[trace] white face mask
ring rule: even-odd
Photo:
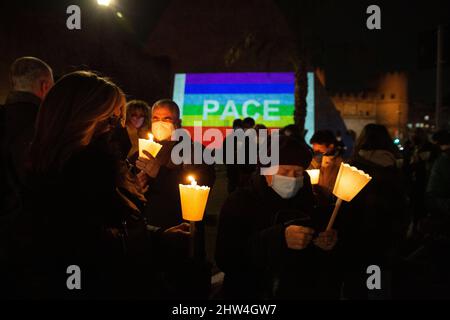
[[[170,140],[171,137],[174,130],[175,130],[174,126],[171,122],[157,121],[156,122],[152,122],[152,135],[153,133],[155,139],[159,141]]]
[[[288,199],[294,197],[303,186],[303,176],[297,177],[288,177],[280,175],[274,175],[272,179],[271,188],[279,195],[284,199]]]

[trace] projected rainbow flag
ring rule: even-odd
[[[222,73],[200,74],[175,74],[173,97],[174,101],[180,106],[183,126],[188,128],[194,126],[194,121],[201,121],[203,127],[230,128],[234,119],[239,118],[252,117],[258,123],[263,124],[270,128],[280,128],[293,123],[294,105],[294,73],[290,72],[282,73]],[[309,132],[314,131],[314,73],[308,73],[308,94],[307,101],[308,105],[306,126]]]

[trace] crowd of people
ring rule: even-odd
[[[0,290],[1,298],[53,298],[244,299],[348,299],[393,298],[424,291],[444,293],[450,286],[448,250],[450,246],[450,134],[444,130],[436,132],[430,142],[426,132],[417,129],[401,150],[395,145],[384,125],[368,124],[355,142],[351,158],[345,158],[346,147],[332,130],[316,131],[307,145],[298,126],[290,125],[280,130],[278,171],[268,175],[260,175],[262,164],[250,162],[248,156],[243,164],[226,164],[228,195],[219,214],[215,255],[216,265],[225,275],[221,290],[211,297],[212,262],[207,260],[204,222],[197,223],[194,243],[188,224],[182,219],[179,186],[190,175],[195,176],[198,184],[213,188],[216,180],[214,165],[203,163],[174,163],[170,154],[179,142],[172,139],[173,132],[182,127],[179,107],[171,99],[161,99],[150,105],[140,100],[127,100],[122,90],[109,79],[89,71],[67,73],[54,83],[52,69],[46,62],[33,57],[21,57],[11,65],[12,90],[1,108],[1,158],[0,273],[7,276]],[[336,200],[332,190],[342,162],[350,163],[370,175],[373,180],[351,201],[343,204],[333,229],[325,230]],[[138,139],[147,138],[150,131],[162,148],[156,157],[145,151],[146,157],[140,157]],[[82,271],[82,290],[69,290],[67,286],[67,267],[76,264]],[[382,285],[380,290],[369,290],[366,284],[369,265],[378,265],[382,271]],[[233,121],[233,130],[267,129],[250,118]],[[319,182],[313,186],[306,169],[320,169]],[[430,277],[418,285],[416,279]],[[191,141],[192,150],[200,143]],[[247,140],[242,147],[247,150]]]

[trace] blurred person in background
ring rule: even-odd
[[[189,163],[174,164],[171,154],[174,147],[182,142],[184,138],[177,141],[172,140],[172,136],[177,129],[183,130],[179,107],[172,99],[162,99],[154,103],[151,109],[151,131],[154,136],[154,140],[163,145],[155,158],[147,152],[148,160],[140,156],[135,163],[140,172],[137,178],[142,188],[146,189],[145,195],[147,203],[143,212],[146,220],[150,225],[165,228],[180,224],[184,221],[182,215],[179,185],[188,183],[187,176],[193,176],[199,185],[205,185],[213,188],[215,180],[215,170],[214,165],[208,165],[202,160],[201,164],[194,164],[194,152],[196,148],[203,150],[203,146],[194,146],[199,142],[189,141],[191,152],[191,159]],[[176,256],[169,252],[171,256],[166,259],[165,286],[164,297],[171,299],[195,299],[199,298],[206,299],[209,295],[211,275],[211,266],[206,256],[205,239],[205,220],[196,223],[194,258],[189,256],[189,247],[182,237],[173,237],[171,244],[172,251],[176,252]],[[160,255],[164,256],[166,247],[160,246],[161,250]]]
[[[406,213],[406,196],[404,191],[402,175],[396,164],[398,152],[386,128],[382,125],[368,124],[364,128],[356,142],[352,159],[350,164],[370,175],[372,179],[358,195],[350,202],[343,202],[337,221],[337,226],[340,236],[339,256],[342,263],[344,298],[351,299],[358,299],[381,298],[387,299],[391,297],[392,271],[398,259],[398,250],[400,245],[405,238],[409,218]],[[366,285],[367,275],[366,270],[369,265],[376,265],[380,267],[383,273],[381,279],[381,290],[370,291]]]
[[[46,62],[34,57],[21,57],[14,61],[10,69],[10,75],[12,90],[8,95],[3,110],[3,131],[1,136],[0,151],[3,165],[0,169],[4,177],[1,181],[2,198],[0,204],[1,210],[3,214],[12,214],[21,210],[21,206],[19,190],[20,186],[20,181],[24,175],[24,153],[32,139],[35,121],[41,102],[45,97],[53,85],[53,74],[52,70]]]

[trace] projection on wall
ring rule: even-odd
[[[232,127],[233,119],[251,117],[259,124],[263,124],[269,128],[280,128],[293,123],[294,105],[294,72],[285,73],[228,73],[176,74],[174,83],[173,98],[180,108],[183,127],[191,132],[195,122],[201,121],[204,130],[211,127],[224,130]],[[314,75],[311,71],[308,76],[307,111],[305,126],[307,130],[306,142],[314,132]]]

